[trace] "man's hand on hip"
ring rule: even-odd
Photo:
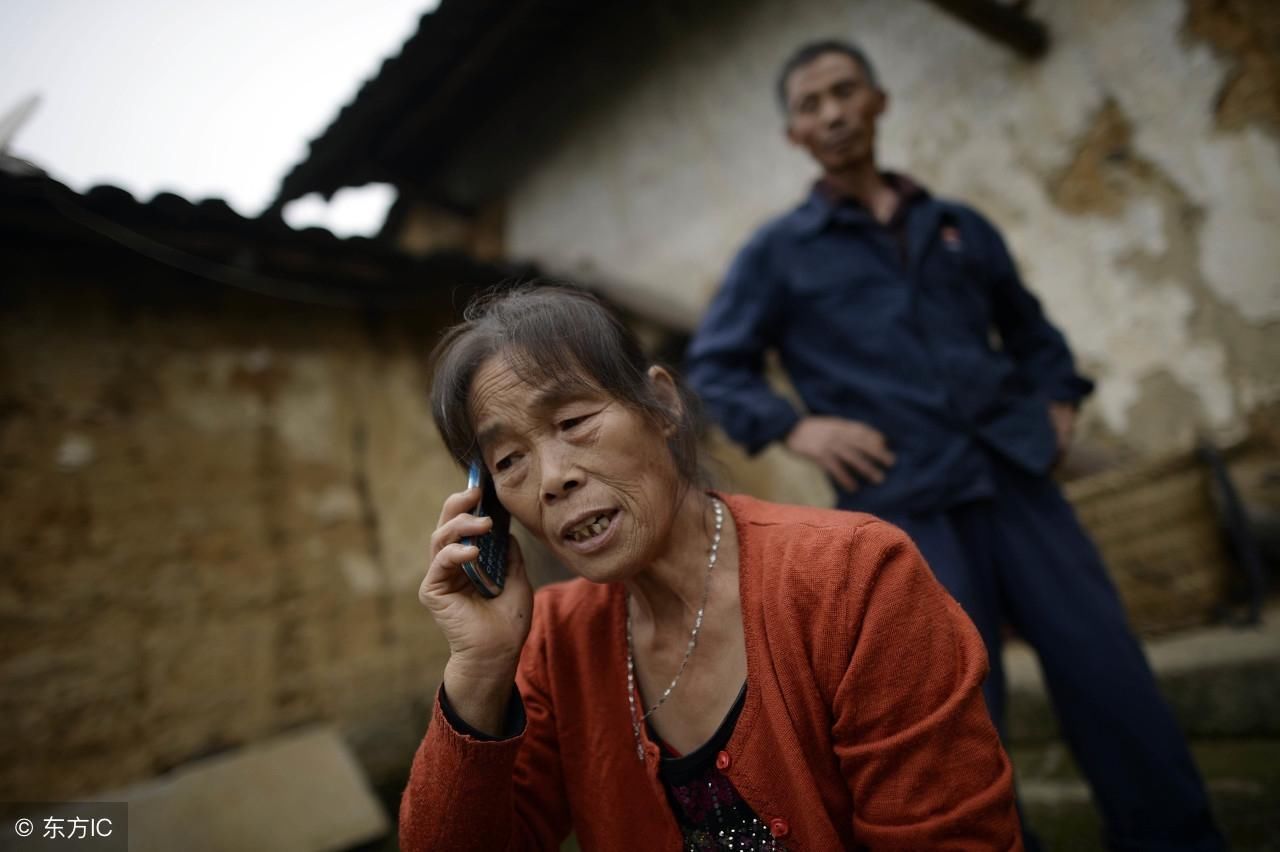
[[[1068,402],[1055,401],[1049,403],[1049,416],[1055,432],[1057,451],[1056,462],[1061,461],[1066,454],[1072,442],[1077,414],[1076,406]]]
[[[894,464],[895,458],[883,434],[865,423],[827,416],[809,416],[800,420],[786,437],[785,444],[790,450],[817,463],[847,492],[857,491],[859,479],[876,484],[884,482],[885,471]]]

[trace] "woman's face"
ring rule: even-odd
[[[663,429],[603,391],[532,386],[521,379],[500,354],[487,360],[476,372],[470,390],[470,408],[483,459],[494,479],[499,499],[517,520],[543,541],[562,563],[579,575],[598,582],[626,579],[663,554],[676,510],[681,484]],[[649,372],[658,394],[675,393],[669,374],[656,367]]]

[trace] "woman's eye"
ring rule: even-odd
[[[509,469],[514,462],[515,458],[514,455],[509,455],[502,457],[496,461],[494,467],[496,471],[503,471]]]
[[[592,415],[588,414],[575,417],[567,418],[560,422],[560,427],[564,430],[570,430],[587,420]]]

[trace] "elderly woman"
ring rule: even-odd
[[[474,307],[438,346],[431,404],[438,428],[459,463],[483,460],[505,509],[579,578],[532,592],[516,541],[510,542],[506,588],[493,599],[477,593],[461,568],[479,552],[465,541],[490,531],[491,520],[475,515],[480,488],[457,492],[444,501],[419,597],[449,641],[450,652],[432,721],[414,760],[400,815],[401,847],[407,850],[555,850],[572,829],[585,849],[1021,850],[1009,763],[983,706],[984,649],[977,633],[900,531],[867,515],[772,504],[700,487],[693,407],[672,372],[649,364],[626,328],[590,296],[561,289],[520,290]]]

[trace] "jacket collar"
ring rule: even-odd
[[[808,197],[793,213],[793,224],[800,237],[812,237],[826,228],[839,211],[848,217],[848,221],[863,224],[875,224],[875,220],[867,209],[857,200],[842,196],[821,177],[812,186]],[[904,210],[906,205],[931,197],[927,189],[905,174],[885,170],[881,176],[896,189],[900,196],[900,210]]]

